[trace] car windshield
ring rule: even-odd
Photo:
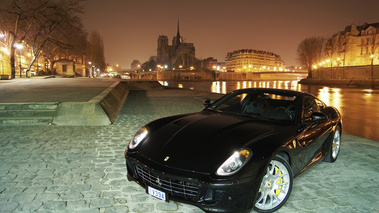
[[[208,109],[223,113],[233,114],[252,117],[259,119],[266,120],[270,120],[291,123],[295,122],[298,112],[298,97],[293,94],[284,93],[279,91],[275,92],[251,91],[253,92],[236,92],[228,94],[211,105]]]

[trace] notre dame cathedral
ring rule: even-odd
[[[195,48],[193,43],[185,43],[182,38],[179,31],[179,20],[178,22],[177,30],[177,34],[172,40],[172,45],[168,45],[168,37],[163,35],[158,36],[157,58],[157,62],[168,69],[174,70],[177,69],[190,69],[191,67],[195,69],[199,66],[200,62],[195,56]]]

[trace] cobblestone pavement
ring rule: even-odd
[[[144,124],[156,118],[174,114],[197,111],[203,109],[202,101],[207,94],[200,92],[172,89],[165,90],[131,91],[115,124],[104,127],[74,127],[54,126],[0,127],[0,212],[154,212],[203,212],[194,206],[171,201],[167,203],[154,198],[146,194],[144,189],[135,183],[127,181],[124,158],[123,154],[127,144],[137,130]],[[333,164],[320,162],[296,178],[291,196],[287,203],[279,212],[378,212],[379,206],[379,197],[378,193],[379,185],[379,142],[360,138],[343,133],[343,140],[341,152],[338,160]]]

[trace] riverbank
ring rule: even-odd
[[[374,81],[370,80],[360,79],[331,79],[327,80],[323,79],[303,79],[299,81],[299,84],[308,85],[325,85],[329,86],[330,85],[339,86],[358,87],[373,87],[371,86],[379,87],[379,79],[375,79]]]

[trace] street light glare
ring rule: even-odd
[[[18,49],[22,49],[23,47],[23,45],[19,43],[17,43],[13,46]]]

